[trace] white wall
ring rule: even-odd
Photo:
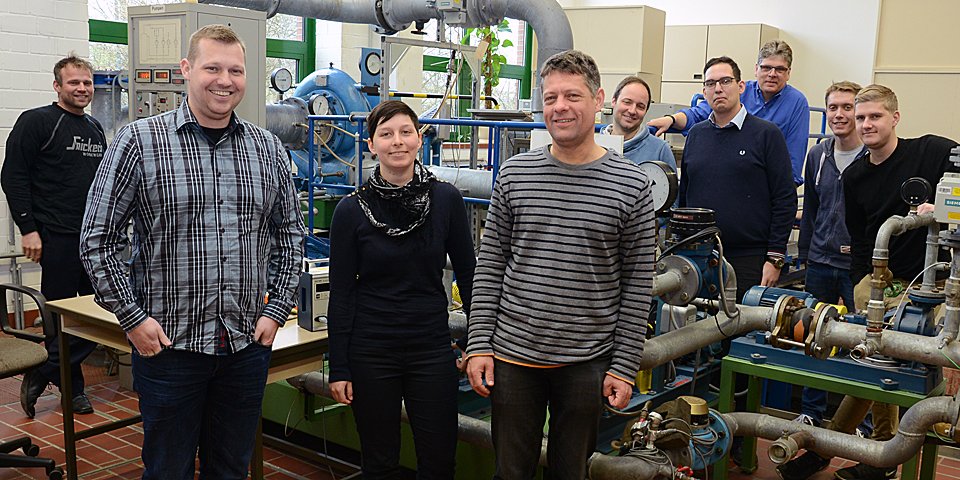
[[[56,96],[52,87],[53,77],[52,68],[57,61],[72,51],[83,57],[89,55],[87,0],[2,0],[0,4],[0,159],[5,158],[5,146],[10,131],[22,111],[56,101]],[[10,220],[9,210],[4,196],[0,193],[0,252],[19,251],[19,246],[10,246],[9,224]],[[24,284],[39,287],[39,269],[34,263],[23,263]],[[3,260],[0,264],[0,281],[9,281],[10,277],[7,261]],[[19,240],[19,233],[14,236]]]
[[[880,0],[808,0],[801,2],[782,0],[739,0],[724,2],[713,0],[558,0],[562,6],[648,5],[666,12],[666,25],[764,23],[780,29],[782,39],[788,42],[794,50],[794,61],[790,84],[804,92],[812,106],[823,106],[822,93],[831,82],[849,79],[865,85],[871,83],[879,16]],[[746,78],[753,78],[753,67],[740,65]]]

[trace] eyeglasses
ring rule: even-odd
[[[736,79],[728,76],[729,77],[724,77],[717,80],[707,80],[703,82],[704,88],[709,89],[715,88],[718,83],[723,87],[727,87],[736,82]]]
[[[761,73],[766,74],[770,73],[772,69],[774,71],[779,75],[784,75],[789,69],[789,67],[764,65],[759,65],[759,69]]]

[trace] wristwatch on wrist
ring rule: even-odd
[[[785,265],[785,261],[783,257],[769,256],[766,258],[766,262],[771,263],[774,267],[778,269],[782,269]]]

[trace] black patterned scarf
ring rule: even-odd
[[[413,177],[406,185],[399,187],[388,182],[381,176],[379,164],[377,165],[371,177],[357,192],[360,207],[372,225],[383,230],[389,236],[400,236],[410,232],[425,223],[430,211],[430,199],[431,183],[437,179],[432,173],[425,169],[419,161],[415,161]]]

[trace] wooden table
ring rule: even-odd
[[[52,312],[60,315],[60,358],[69,359],[70,355],[68,338],[74,335],[127,353],[131,352],[131,347],[115,316],[95,303],[92,295],[80,297],[47,302],[46,307]],[[311,332],[298,327],[294,317],[278,330],[273,346],[267,381],[269,383],[322,369],[322,357],[328,345],[326,332]],[[140,415],[80,431],[75,431],[72,404],[73,397],[70,362],[61,362],[61,399],[64,427],[64,442],[67,479],[77,480],[76,441],[141,422]],[[256,444],[251,462],[252,478],[263,479],[262,446],[261,433],[258,428]]]

